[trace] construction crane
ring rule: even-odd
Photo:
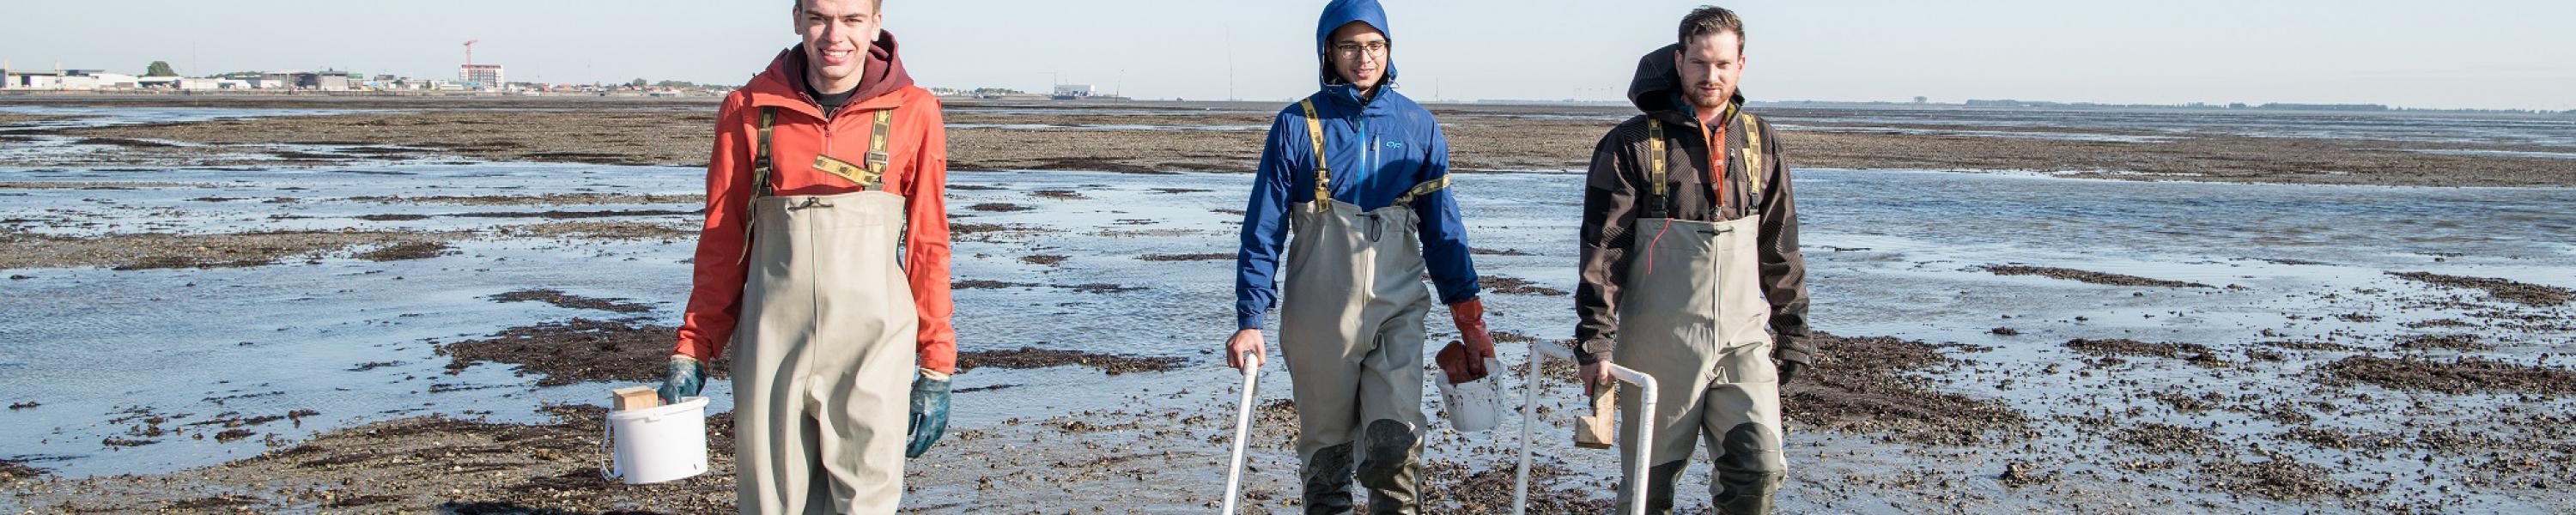
[[[466,57],[465,64],[470,66],[472,64],[472,46],[479,42],[479,38],[478,40],[470,40],[463,43],[465,50]]]

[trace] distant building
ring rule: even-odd
[[[66,72],[59,70],[16,70],[0,69],[0,88],[13,89],[58,89]]]
[[[459,67],[459,80],[468,89],[499,89],[506,85],[503,66],[495,64],[466,64]]]
[[[88,75],[97,79],[96,89],[136,89],[141,87],[140,77],[131,75],[91,70]]]
[[[272,72],[266,76],[275,76],[284,80],[284,86],[295,89],[327,91],[347,91],[364,81],[352,81],[351,77],[358,74],[332,70],[311,72],[296,71],[288,72]]]
[[[12,89],[91,90],[106,88],[132,89],[140,86],[138,78],[131,75],[111,73],[100,70],[12,70],[0,71],[0,82]]]
[[[275,73],[264,73],[256,76],[247,76],[239,78],[255,89],[286,89],[294,87],[296,80],[291,74]]]
[[[1069,100],[1085,98],[1096,95],[1093,86],[1085,84],[1065,84],[1054,86],[1052,98],[1060,100]]]
[[[137,79],[141,88],[148,89],[168,89],[186,91],[231,90],[250,89],[250,84],[243,80],[209,77],[148,76]]]

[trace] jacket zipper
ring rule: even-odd
[[[816,98],[799,90],[798,96],[816,109],[816,111],[822,113],[822,143],[820,155],[828,155],[832,147],[831,140],[836,112],[826,111]],[[849,107],[846,103],[843,108]]]

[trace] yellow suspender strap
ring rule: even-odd
[[[1650,174],[1648,178],[1654,197],[1659,201],[1666,196],[1665,178],[1667,170],[1664,132],[1659,120],[1648,118]]]
[[[1737,122],[1743,129],[1748,144],[1739,152],[1743,159],[1743,165],[1750,187],[1747,192],[1757,205],[1763,193],[1763,181],[1766,175],[1762,153],[1763,143],[1763,134],[1750,113],[1739,112]]]
[[[1325,160],[1325,146],[1322,125],[1311,99],[1298,102],[1305,117],[1313,149],[1316,176],[1315,183],[1315,204],[1318,211],[1324,211],[1331,199],[1329,187],[1331,174]]]
[[[1431,194],[1449,186],[1451,177],[1445,175],[1439,178],[1418,184],[1397,198],[1392,204],[1398,206],[1408,206],[1411,202],[1419,197]]]
[[[770,153],[773,129],[775,123],[776,107],[761,107],[759,115],[757,129],[757,143],[755,147],[755,158],[753,164],[754,198],[771,195],[771,187],[768,180],[772,172]]]
[[[776,108],[764,106],[760,111],[757,128],[757,140],[753,165],[753,192],[747,196],[743,212],[744,242],[742,253],[738,257],[738,263],[747,260],[752,241],[757,214],[752,206],[759,198],[769,196],[773,193],[769,181],[772,170],[770,155],[772,137],[776,116]]]
[[[887,144],[892,127],[892,115],[895,108],[888,108],[875,112],[874,125],[869,144],[869,150],[865,157],[865,166],[877,182],[876,186],[879,191],[887,191],[889,181],[884,179],[884,173],[890,162],[890,157],[887,150]]]
[[[891,131],[892,108],[876,111],[874,129],[870,137],[869,149],[861,163],[857,164],[835,158],[827,154],[818,153],[812,168],[816,171],[838,176],[850,181],[863,189],[872,188],[882,191],[889,191],[890,186],[885,178],[889,157],[886,147]]]

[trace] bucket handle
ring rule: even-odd
[[[607,456],[606,463],[601,466],[600,473],[603,479],[615,480],[622,478],[615,471],[618,464],[616,454],[612,448],[613,436],[613,425],[604,419],[602,421],[603,436],[600,442],[600,451]]]

